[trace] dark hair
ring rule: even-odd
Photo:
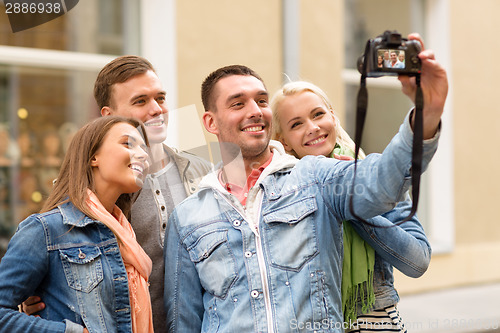
[[[135,76],[146,73],[148,71],[155,71],[151,63],[146,59],[142,57],[131,55],[127,55],[116,58],[104,66],[99,73],[94,84],[94,97],[100,109],[106,106],[110,106],[111,98],[112,86],[117,83],[122,83]]]
[[[223,67],[216,70],[207,76],[203,82],[201,88],[201,93],[202,101],[205,111],[211,110],[215,111],[214,98],[213,96],[214,88],[218,81],[226,77],[236,75],[249,76],[253,76],[259,80],[265,85],[261,77],[253,70],[243,65],[232,65]]]
[[[128,123],[136,128],[144,139],[146,144],[149,145],[144,126],[141,122],[135,119],[117,116],[108,116],[95,119],[81,128],[74,136],[69,146],[53,188],[41,211],[45,212],[50,210],[65,202],[70,201],[82,212],[92,218],[95,218],[86,204],[87,194],[87,188],[95,193],[95,188],[94,179],[92,171],[91,161],[101,146],[106,135],[113,126],[120,123]],[[122,194],[117,201],[116,204],[122,211],[129,218],[133,195],[129,194]]]

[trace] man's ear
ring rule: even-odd
[[[217,135],[219,134],[218,128],[212,112],[210,111],[206,111],[202,116],[203,123],[205,127],[206,130],[210,133]]]
[[[107,116],[112,115],[112,109],[108,106],[104,106],[101,110],[101,115],[103,116]]]

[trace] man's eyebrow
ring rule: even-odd
[[[228,97],[226,100],[226,103],[232,101],[230,100],[236,99],[245,95],[244,93],[240,92],[229,96]],[[269,96],[269,93],[267,91],[263,90],[260,91],[256,93],[258,94],[256,95],[261,96]]]
[[[143,98],[147,96],[146,94],[140,94],[138,95],[133,95],[130,99],[130,101],[133,101],[138,99]]]
[[[243,93],[237,93],[232,95],[231,95],[227,97],[226,102],[227,103],[234,99],[236,99],[244,95]]]
[[[130,99],[131,101],[141,98],[147,97],[147,94],[139,94],[137,95],[133,95]],[[166,91],[162,91],[164,90],[157,92],[156,95],[166,96]]]
[[[269,95],[270,94],[266,91],[260,91],[258,94],[258,96],[263,96],[268,97]]]

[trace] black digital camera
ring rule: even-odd
[[[381,36],[369,40],[364,54],[358,60],[358,71],[363,75],[363,64],[366,60],[366,77],[375,77],[401,75],[406,75],[413,76],[418,75],[421,71],[421,62],[418,55],[421,51],[421,44],[416,40],[410,40],[401,37],[401,34],[396,31],[385,31]]]

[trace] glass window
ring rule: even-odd
[[[31,214],[39,211],[52,186],[52,181],[57,177],[58,171],[72,134],[81,126],[92,118],[99,116],[99,110],[93,98],[93,85],[97,72],[87,72],[7,66],[0,66],[0,222],[0,255],[19,222]]]
[[[419,27],[423,27],[421,7],[424,1],[406,0],[383,0],[379,1],[363,0],[345,1],[345,44],[345,65],[346,69],[356,73],[356,81],[346,82],[346,128],[350,133],[354,133],[357,88],[359,88],[359,74],[356,69],[359,56],[363,54],[366,43],[369,39],[380,35],[386,30],[397,30],[405,38],[410,32],[417,31],[424,35]],[[367,78],[369,102],[362,147],[367,152],[380,152],[386,147],[390,140],[397,131],[404,116],[412,105],[409,99],[401,93],[400,84],[389,85],[385,84],[381,85],[378,81],[388,80]]]
[[[345,0],[345,37],[346,45],[345,50],[346,68],[356,68],[356,62],[359,56],[363,53],[367,40],[382,34],[385,30],[396,30],[405,37],[412,32],[419,32],[423,37],[423,8],[425,1],[421,0]]]
[[[357,70],[357,60],[363,53],[368,40],[380,35],[387,30],[396,30],[404,37],[413,32],[419,32],[425,39],[424,22],[424,0],[344,0],[345,10],[345,67],[344,71],[346,100],[346,129],[354,139],[356,112],[356,98],[359,87],[359,79],[360,75]],[[396,133],[405,116],[413,105],[409,98],[401,92],[401,86],[395,77],[367,78],[368,96],[368,108],[363,137],[362,147],[366,153],[382,152]],[[428,180],[424,173],[421,182],[418,215],[424,227],[428,227]]]
[[[0,63],[0,258],[2,257],[9,241],[18,224],[29,215],[39,211],[50,191],[71,138],[75,131],[91,119],[101,115],[93,97],[93,87],[95,79],[104,59],[111,58],[103,55],[139,54],[140,17],[139,12],[140,0],[82,0],[65,14],[45,23],[13,34],[4,3],[0,5],[0,46],[26,48],[15,50],[25,59],[32,59],[31,66],[24,66],[9,58]],[[56,54],[51,65],[39,61],[37,49],[64,51]]]
[[[65,14],[47,22],[29,29],[13,33],[4,5],[0,5],[0,45],[80,52],[103,54],[139,54],[139,31],[138,26],[140,0],[82,0]]]

